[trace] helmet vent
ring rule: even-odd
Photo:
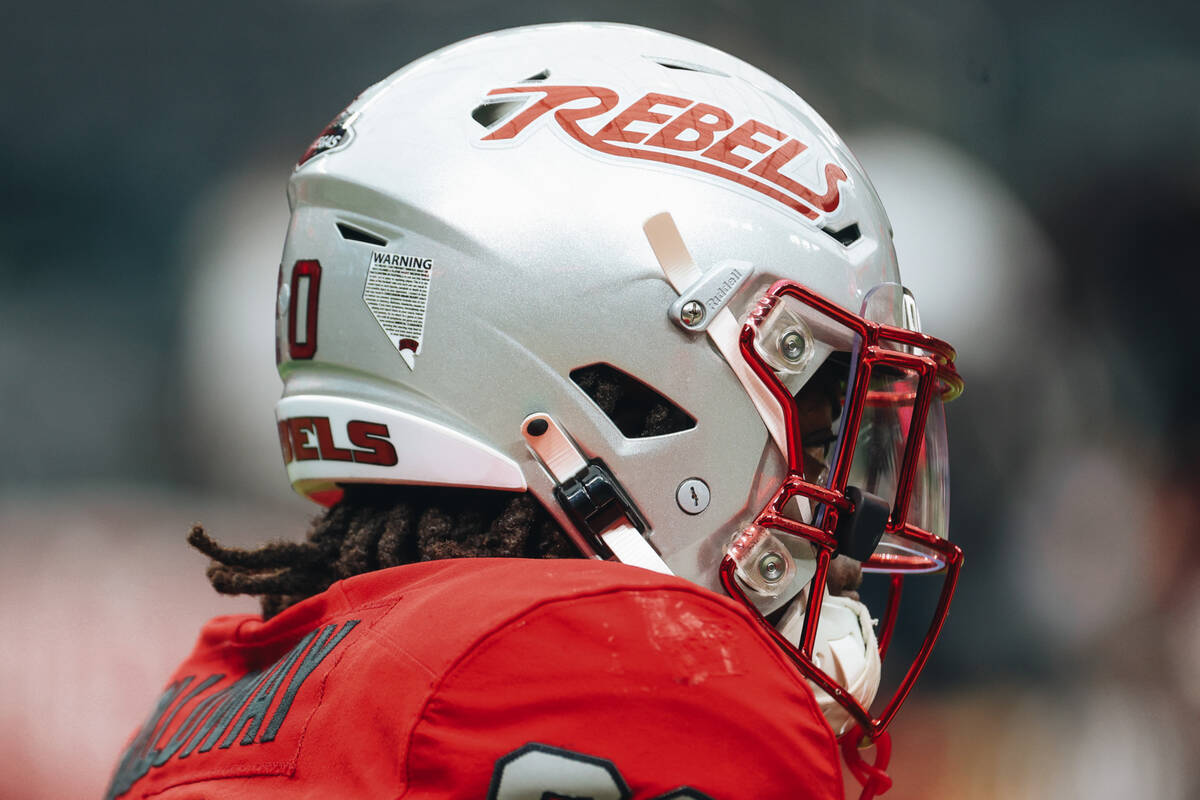
[[[471,113],[472,118],[484,128],[489,128],[512,112],[525,105],[524,101],[502,101],[490,103],[486,102],[474,108]],[[548,68],[524,79],[521,83],[546,81],[551,73]]]
[[[472,110],[471,115],[474,120],[484,128],[488,128],[526,104],[522,101],[502,101],[491,103],[484,103]]]
[[[852,223],[839,230],[835,230],[827,226],[821,228],[822,231],[836,240],[844,246],[849,246],[861,238],[861,234],[860,229],[857,223]]]
[[[713,75],[721,77],[729,77],[729,75],[709,67],[687,62],[672,59],[668,59],[649,56],[644,56],[660,66],[668,69],[695,72]]]
[[[352,241],[356,241],[382,247],[387,245],[387,241],[380,237],[356,228],[341,222],[337,222],[336,226],[343,239]]]
[[[626,438],[643,438],[666,435],[692,429],[696,426],[696,420],[686,412],[643,382],[607,363],[598,363],[574,369],[569,377],[594,402]]]

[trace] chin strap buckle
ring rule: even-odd
[[[548,414],[538,413],[527,417],[522,424],[522,432],[529,448],[555,481],[554,496],[575,527],[589,539],[599,544],[599,550],[610,552],[619,561],[665,574],[674,574],[645,537],[649,527],[631,499],[606,465],[599,459],[585,459],[568,435]]]
[[[554,490],[555,497],[578,528],[598,537],[614,525],[629,522],[640,534],[647,529],[646,524],[628,496],[604,463],[598,459],[592,459],[577,473],[556,486]]]

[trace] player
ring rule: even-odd
[[[915,680],[941,627],[962,558],[946,536],[946,456],[942,402],[962,390],[949,345],[920,333],[914,299],[901,287],[887,218],[863,171],[833,131],[788,88],[732,56],[671,35],[622,25],[564,24],[519,29],[474,38],[426,56],[367,90],[333,121],[301,159],[288,186],[292,216],[279,278],[277,357],[285,385],[276,420],[293,488],[328,508],[301,543],[273,543],[251,552],[223,548],[197,528],[190,541],[215,560],[208,574],[218,591],[260,595],[264,614],[211,621],[119,762],[107,797],[658,798],[841,798],[838,740],[867,798],[887,789],[888,725]],[[944,589],[930,633],[898,688],[873,704],[904,574],[941,570]],[[855,592],[862,569],[892,573],[893,598],[876,623]],[[858,754],[874,741],[874,764]]]

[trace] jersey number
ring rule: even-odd
[[[499,759],[496,764],[487,800],[630,800],[632,793],[615,765],[610,761],[538,743],[530,743]],[[709,796],[690,788],[683,787],[658,796],[652,800],[713,800]]]

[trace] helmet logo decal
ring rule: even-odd
[[[432,258],[374,250],[370,255],[370,263],[362,299],[409,369],[414,371],[416,356],[420,354],[426,317],[430,282],[434,264]]]
[[[390,438],[387,424],[357,420],[348,421],[345,431],[350,447],[342,447],[335,443],[330,420],[327,416],[303,416],[278,420],[277,426],[285,465],[297,461],[309,461],[313,460],[350,462],[383,466],[395,466],[398,462],[396,450]]]
[[[313,158],[326,152],[341,148],[348,144],[353,134],[351,125],[357,115],[347,110],[342,111],[325,127],[321,133],[309,146],[296,163],[297,169]]]
[[[616,91],[599,86],[539,86],[502,87],[488,92],[489,98],[538,93],[543,96],[504,124],[481,139],[484,143],[512,140],[550,112],[563,131],[580,144],[601,153],[674,165],[726,179],[777,201],[811,220],[835,210],[840,202],[840,184],[849,178],[837,164],[827,163],[823,170],[826,187],[823,192],[806,186],[781,171],[808,148],[806,144],[756,119],[747,119],[738,124],[729,112],[713,105],[659,93],[648,93],[621,110],[592,135],[578,123],[614,110],[621,102]],[[593,104],[578,108],[576,101],[593,100]],[[673,109],[672,114],[656,110],[662,107]]]

